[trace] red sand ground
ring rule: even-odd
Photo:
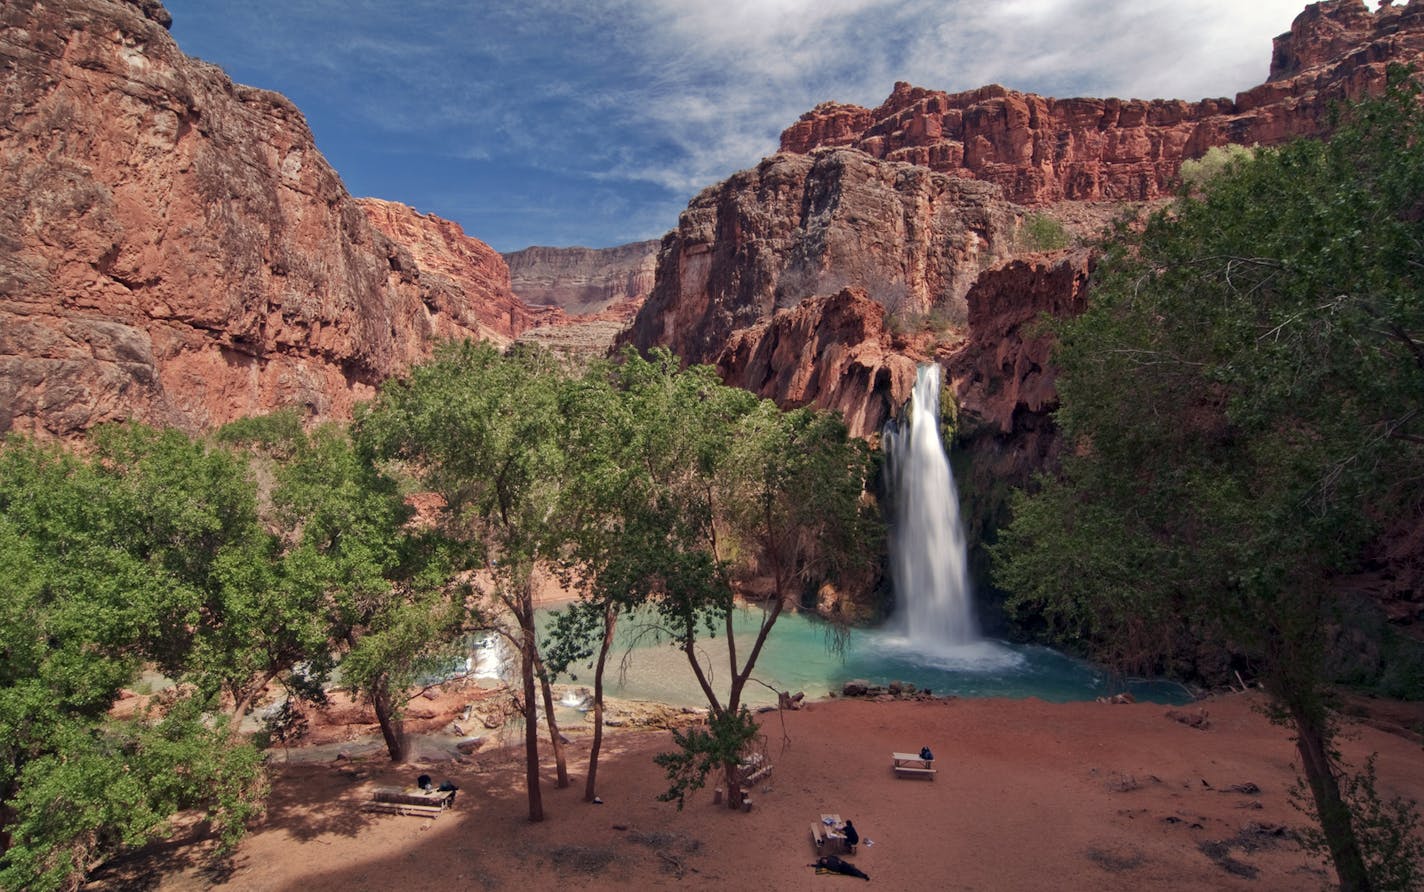
[[[201,845],[175,844],[107,869],[92,888],[309,892],[405,889],[587,889],[709,887],[743,890],[859,889],[856,878],[816,875],[809,825],[824,811],[852,818],[865,840],[853,860],[878,888],[973,890],[1296,890],[1320,888],[1332,878],[1279,830],[1305,821],[1288,803],[1295,774],[1290,737],[1253,709],[1254,695],[1232,695],[1203,702],[1211,724],[1203,731],[1165,717],[1165,706],[956,699],[926,702],[819,701],[803,711],[761,715],[774,774],[755,790],[750,814],[712,806],[710,791],[700,791],[681,811],[654,798],[666,785],[650,756],[671,744],[666,731],[623,732],[606,739],[600,771],[602,806],[581,802],[586,737],[576,737],[570,757],[575,785],[559,791],[546,768],[545,822],[529,824],[518,749],[481,753],[469,764],[443,762],[393,768],[374,756],[352,767],[348,761],[283,765],[276,774],[268,819],[243,842],[228,873],[204,872]],[[1381,793],[1424,800],[1424,750],[1412,740],[1360,724],[1347,727],[1341,750],[1354,763],[1377,750]],[[455,807],[435,820],[363,813],[359,807],[377,784],[409,785],[420,772],[461,785]],[[891,751],[915,751],[927,743],[936,751],[938,779],[896,779],[889,768]],[[1248,783],[1260,788],[1252,795],[1227,789]]]

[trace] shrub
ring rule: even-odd
[[[1072,238],[1063,225],[1057,220],[1044,214],[1034,213],[1024,217],[1019,233],[1018,242],[1020,249],[1030,251],[1051,251],[1069,247],[1072,243]]]

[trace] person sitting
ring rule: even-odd
[[[844,825],[843,832],[845,839],[847,853],[855,853],[855,848],[859,841],[860,835],[850,820],[846,820]]]
[[[928,746],[923,746],[919,754],[922,761],[928,763],[933,761],[934,757],[932,751]]]
[[[450,794],[446,801],[446,805],[453,805],[454,800],[459,787],[449,780],[445,780],[435,789],[439,792],[447,792]]]

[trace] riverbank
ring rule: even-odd
[[[200,862],[206,844],[178,842],[108,869],[90,889],[149,888],[169,892],[215,888],[283,892],[419,889],[670,888],[682,886],[777,890],[839,888],[853,880],[815,875],[809,825],[823,812],[852,818],[866,841],[852,860],[882,889],[1053,889],[1294,890],[1321,886],[1329,877],[1291,842],[1289,829],[1305,820],[1288,802],[1295,775],[1288,733],[1265,720],[1255,694],[1237,694],[1175,710],[1188,718],[1205,711],[1202,727],[1173,719],[1157,704],[1047,703],[1035,700],[819,701],[800,711],[760,715],[773,774],[754,790],[750,814],[713,806],[709,790],[694,795],[682,811],[655,799],[666,783],[651,756],[672,746],[667,731],[621,730],[606,738],[599,776],[602,806],[581,801],[587,738],[572,734],[569,755],[574,786],[554,789],[552,760],[545,753],[544,823],[528,823],[520,748],[483,750],[465,763],[431,759],[397,769],[378,756],[276,766],[268,819],[245,840],[226,873],[207,873]],[[1424,752],[1415,741],[1352,721],[1340,745],[1354,763],[1377,751],[1380,793],[1424,800]],[[461,786],[454,808],[435,820],[363,813],[359,808],[376,785],[411,783],[419,772]],[[935,781],[894,778],[889,753],[932,746],[941,769]]]

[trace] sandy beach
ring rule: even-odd
[[[102,870],[90,889],[231,890],[311,892],[401,889],[706,888],[785,890],[854,888],[860,879],[816,874],[810,824],[827,812],[853,819],[864,840],[851,860],[881,889],[1293,890],[1318,888],[1333,878],[1294,844],[1290,829],[1306,820],[1289,802],[1296,775],[1290,736],[1259,713],[1256,694],[1234,694],[1207,700],[1178,712],[1207,711],[1203,729],[1173,719],[1162,705],[956,699],[884,702],[838,699],[760,716],[773,773],[754,790],[750,813],[713,806],[710,788],[693,796],[682,811],[655,798],[666,784],[651,755],[671,745],[667,731],[621,731],[606,739],[600,770],[601,806],[582,802],[586,736],[570,734],[571,787],[554,789],[552,759],[545,768],[545,822],[528,823],[520,749],[511,747],[482,752],[463,763],[429,760],[395,768],[378,755],[277,766],[268,817],[242,844],[228,871],[213,873],[201,864],[205,845],[182,839]],[[1377,751],[1381,794],[1424,800],[1424,749],[1414,740],[1357,722],[1346,727],[1340,749],[1354,763]],[[434,820],[360,811],[376,785],[411,785],[419,772],[460,785],[455,806]],[[929,744],[936,751],[936,779],[894,777],[890,754]]]

